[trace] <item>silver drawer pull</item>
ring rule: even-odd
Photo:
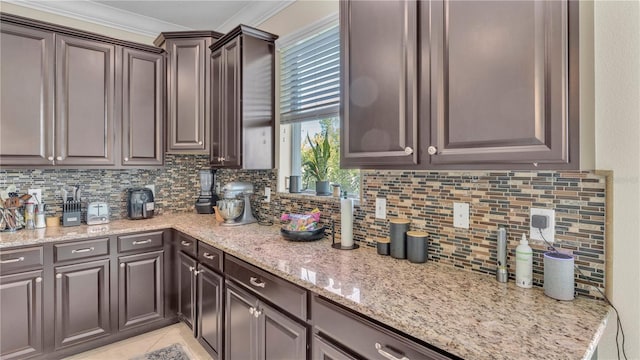
[[[181,241],[181,245],[186,246],[190,246],[191,244],[191,242],[185,241]]]
[[[258,278],[254,277],[250,277],[250,283],[255,286],[258,287],[265,288],[266,283],[264,282],[258,282]]]
[[[196,270],[194,271],[193,272],[194,276],[197,277],[198,275],[199,274],[205,271],[203,270]]]
[[[249,312],[252,316],[254,313],[255,309],[252,307],[249,308]]]
[[[411,360],[402,354],[397,354],[402,357],[397,357],[384,350],[385,347],[384,347],[378,343],[375,343],[375,347],[379,354],[387,359],[392,360]],[[386,348],[390,351],[392,349]]]
[[[203,255],[206,259],[213,260],[215,258],[215,254],[211,254],[207,252],[206,251]]]
[[[19,258],[14,258],[0,261],[0,264],[6,264],[19,262],[24,261],[25,258],[23,257],[17,257]]]
[[[191,266],[189,266],[189,272],[193,272],[195,269],[195,267]]]
[[[133,241],[132,244],[135,245],[140,245],[150,243],[152,242],[152,239],[146,239],[148,240]]]
[[[95,247],[92,247],[88,248],[78,249],[74,249],[70,252],[75,253],[83,253],[90,252],[96,249],[93,248]]]

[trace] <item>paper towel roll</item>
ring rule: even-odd
[[[348,248],[353,247],[354,242],[353,241],[353,200],[349,199],[341,198],[341,246],[344,248]]]

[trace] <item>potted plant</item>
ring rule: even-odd
[[[316,195],[326,196],[327,195],[331,195],[330,186],[328,179],[329,160],[331,151],[331,146],[329,142],[327,131],[326,130],[322,136],[312,141],[307,133],[307,139],[311,147],[310,157],[303,163],[305,173],[316,180]]]

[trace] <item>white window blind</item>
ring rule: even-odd
[[[313,35],[286,47],[281,49],[281,66],[280,123],[297,123],[324,117],[335,116],[339,113],[340,97],[340,48],[339,27],[337,23]]]

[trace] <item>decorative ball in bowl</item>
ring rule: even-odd
[[[225,223],[234,223],[235,219],[242,215],[244,208],[244,200],[240,199],[223,199],[216,202],[220,214],[225,221]]]

